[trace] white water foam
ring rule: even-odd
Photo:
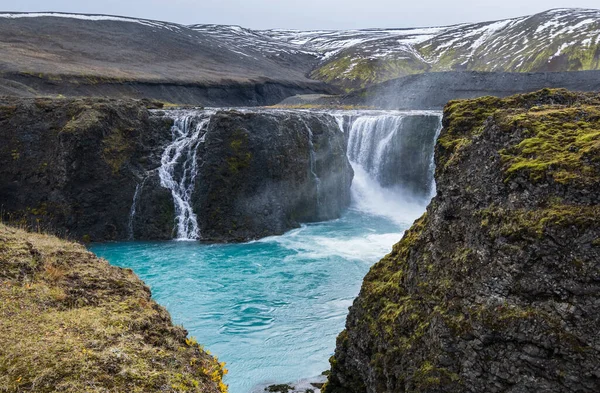
[[[397,188],[383,188],[360,164],[352,163],[353,168],[355,173],[351,191],[352,195],[353,207],[361,211],[371,214],[388,218],[400,225],[410,224],[422,214],[426,207],[428,201],[421,201],[415,200],[403,194],[402,190]]]

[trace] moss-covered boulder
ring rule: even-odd
[[[181,327],[173,325],[167,311],[152,300],[149,288],[130,270],[114,267],[90,253],[83,246],[45,235],[29,233],[0,224],[0,392],[140,392],[186,392],[225,393],[227,388],[222,381],[225,370],[224,365],[206,351]]]
[[[543,91],[501,99],[489,97],[449,103],[445,109],[442,132],[436,148],[437,193],[426,212],[394,247],[392,252],[370,270],[348,316],[346,330],[339,335],[326,392],[593,392],[600,390],[600,229],[600,115],[600,96],[556,90]]]

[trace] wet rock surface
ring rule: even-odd
[[[338,218],[350,202],[350,189],[353,172],[346,155],[346,140],[334,118],[325,114],[282,112],[260,113],[254,112],[222,111],[212,116],[206,133],[205,142],[198,146],[199,171],[193,196],[193,206],[198,215],[201,238],[208,241],[243,241],[271,235],[276,235],[298,226],[303,222],[314,222]]]
[[[470,101],[451,102],[445,107],[444,127],[436,148],[437,194],[426,211],[388,255],[371,269],[349,313],[345,330],[339,335],[326,392],[505,392],[594,392],[600,390],[600,334],[600,267],[599,146],[600,102],[598,95],[569,93],[563,90],[546,90],[536,93],[502,99],[488,97]]]
[[[0,137],[6,143],[0,144],[0,199],[3,219],[36,230],[44,230],[88,241],[143,239],[167,240],[176,237],[176,213],[171,191],[163,186],[159,173],[163,152],[172,139],[173,118],[162,110],[150,111],[160,105],[149,101],[104,99],[3,98],[0,102]],[[194,182],[192,201],[204,241],[241,241],[282,233],[302,223],[337,218],[350,202],[350,187],[353,173],[346,156],[345,139],[333,117],[322,114],[309,114],[242,112],[224,110],[214,115],[203,143],[199,143],[195,151],[199,170]]]

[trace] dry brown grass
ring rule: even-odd
[[[114,267],[90,253],[83,246],[45,235],[29,233],[0,224],[0,392],[223,392],[226,388],[221,379],[224,372],[223,365],[207,353],[180,327],[174,326],[167,311],[150,299],[150,290],[130,270]]]

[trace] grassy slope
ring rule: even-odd
[[[221,379],[225,371],[223,365],[198,345],[183,328],[173,325],[168,312],[151,299],[150,291],[132,271],[111,266],[105,260],[99,259],[80,245],[49,236],[29,233],[0,224],[0,392],[52,392],[57,391],[80,392],[222,392],[227,390]]]

